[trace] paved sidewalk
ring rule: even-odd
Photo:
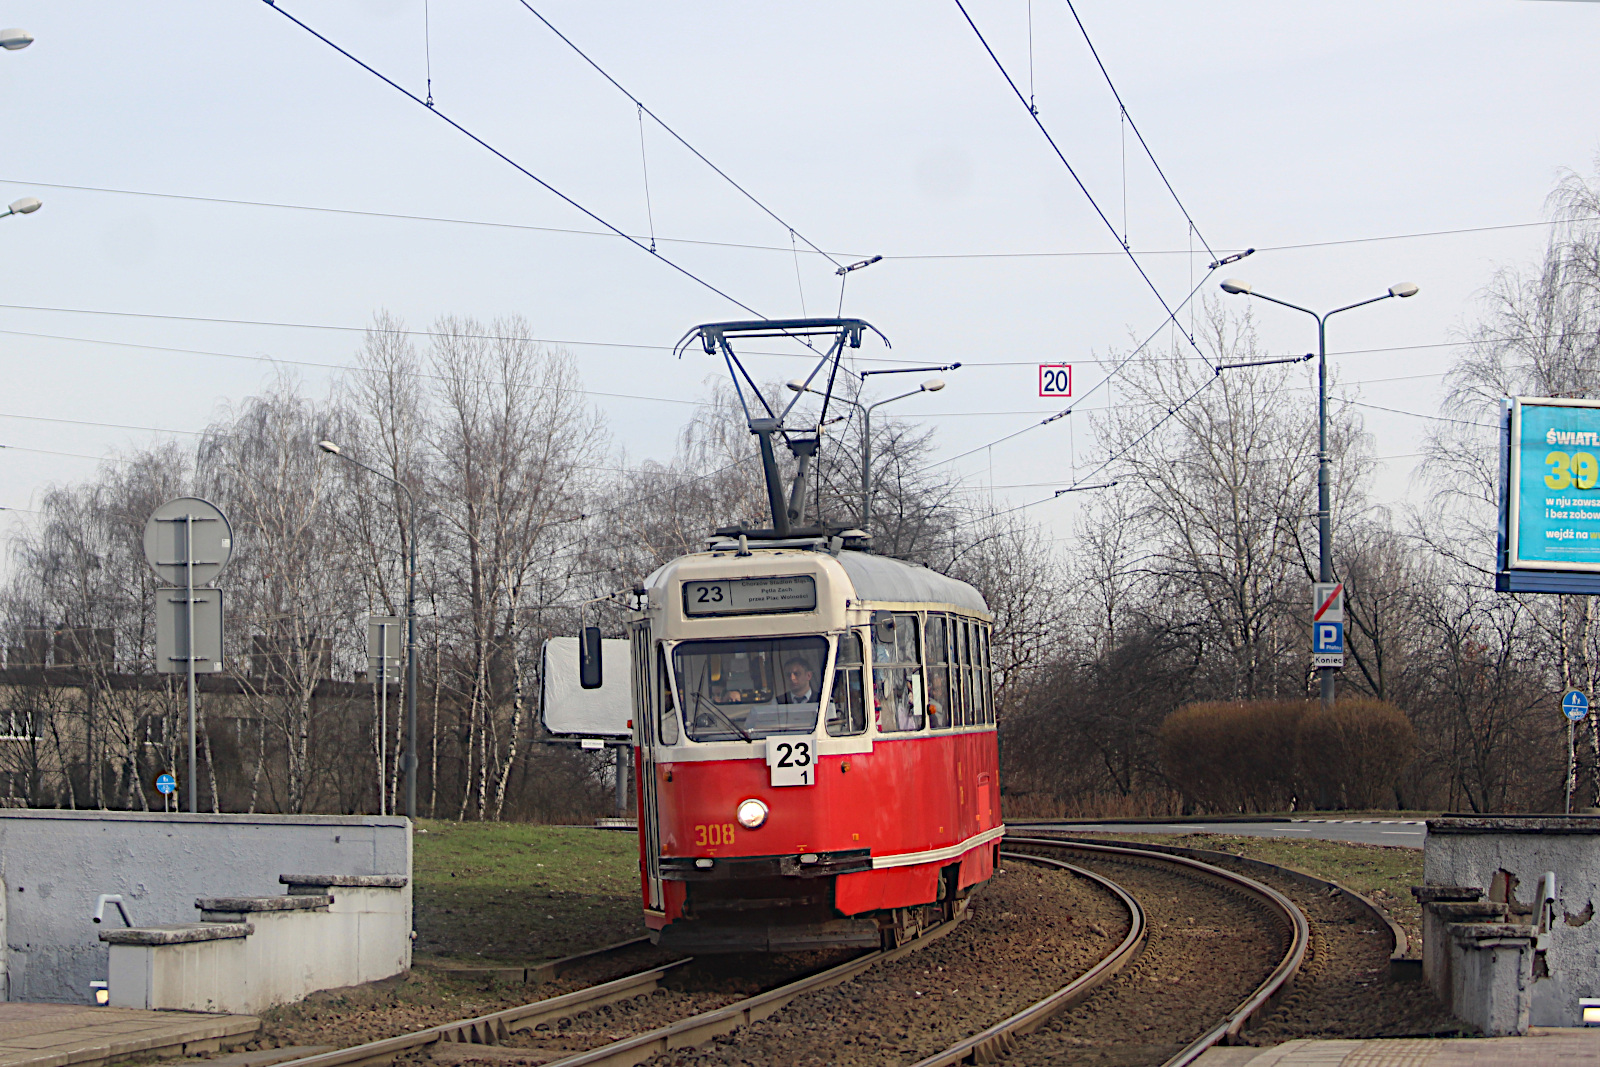
[[[84,1067],[137,1054],[192,1055],[216,1050],[223,1045],[244,1041],[261,1026],[256,1017],[54,1004],[0,1003],[0,1067]]]
[[[1558,1067],[1600,1064],[1600,1028],[1533,1028],[1525,1038],[1452,1039],[1296,1040],[1268,1048],[1212,1048],[1197,1061],[1197,1067],[1401,1067]]]

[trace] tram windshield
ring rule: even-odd
[[[812,732],[815,727],[828,651],[827,639],[817,636],[683,642],[673,649],[675,674],[689,736],[696,741],[751,740],[775,734]]]

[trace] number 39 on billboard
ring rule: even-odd
[[[1039,369],[1039,397],[1070,397],[1072,368],[1070,364],[1040,364]]]

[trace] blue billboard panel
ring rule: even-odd
[[[1506,557],[1508,569],[1584,572],[1600,572],[1600,401],[1518,398],[1512,404],[1509,446]]]

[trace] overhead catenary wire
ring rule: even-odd
[[[251,320],[217,317],[99,309],[55,307],[40,305],[0,304],[1,309],[130,318],[356,333],[365,333],[379,329],[372,325],[360,326],[263,320]],[[556,345],[629,349],[672,352],[675,346],[543,338],[506,334],[453,333],[433,330],[398,329],[390,332],[405,336],[436,338],[452,336],[476,340],[511,341]],[[117,344],[121,343],[83,338],[67,338],[56,335],[0,330],[3,333],[96,343]],[[790,353],[770,351],[748,351],[740,354],[790,358],[813,358],[803,353]],[[861,357],[880,362],[907,363],[915,361]],[[169,349],[140,345],[158,350],[183,351],[206,354],[197,350]],[[240,356],[236,358],[265,359],[270,357]],[[856,374],[847,367],[845,373]]]
[[[841,265],[835,258],[802,234],[725,172],[645,105],[526,0],[516,0],[622,94],[635,104],[641,114],[647,115],[692,154],[767,215],[837,267]]]
[[[653,256],[686,278],[758,318],[767,318],[761,313],[710,282],[628,234],[556,187],[441,110],[348,51],[272,0],[261,0],[264,4],[333,50],[447,124],[571,207],[617,236],[625,239],[642,251]]]
[[[209,196],[7,178],[0,178],[0,183],[39,188],[186,201],[198,203],[341,215],[356,217],[548,233],[646,241],[649,235],[618,234],[608,230],[591,230],[476,219]],[[1297,250],[1557,226],[1572,223],[1600,222],[1600,216],[1489,225],[1256,246],[1255,253]],[[1119,257],[1126,254],[1121,250],[1084,250],[923,253],[883,253],[884,261],[1033,259]],[[664,236],[657,236],[659,242],[790,254],[793,248],[777,245]],[[1140,256],[1193,256],[1193,249],[1135,249]],[[808,248],[799,250],[802,254],[857,259],[862,253],[836,251],[829,253]],[[1244,251],[1240,248],[1223,248],[1224,252]]]
[[[1140,344],[1134,348],[1081,397],[1077,398],[1074,403],[1042,420],[1020,428],[999,438],[979,445],[956,455],[927,465],[923,470],[930,470],[1011,440],[1025,433],[1070,416],[1087,398],[1106,385],[1165,329],[1173,319],[1171,312],[1167,318]],[[1215,271],[1213,267],[1200,282],[1194,286],[1179,307],[1190,301]],[[1207,364],[1215,370],[1217,366],[1206,359]]]
[[[360,373],[365,369],[355,364],[330,363],[286,358],[263,354],[251,355],[210,350],[189,349],[91,338],[80,338],[13,330],[0,330],[0,335],[18,336],[198,356]],[[619,399],[699,407],[704,401],[668,397],[615,393],[585,389],[574,389],[582,395],[610,399]],[[499,386],[505,383],[494,379],[467,379],[414,370],[415,377],[437,381],[456,381]]]
[[[1177,326],[1191,347],[1204,358],[1193,336],[1181,326],[1177,319],[1177,310],[1170,306],[1135,254],[1118,235],[1116,227],[1102,209],[1035,110],[1030,107],[1017,84],[993,50],[961,0],[953,0],[956,5],[1013,93],[1028,112],[1030,117],[1074,182],[1089,202],[1094,211],[1115,239],[1122,245],[1127,257],[1152,293],[1167,313],[1167,318],[1162,325],[1163,329],[1169,321]]]
[[[1050,498],[1042,498],[996,512],[987,513],[976,518],[952,525],[950,529],[957,529],[1018,512],[1058,499],[1063,494],[1086,486],[1089,481],[1141,443],[1211,386],[1219,379],[1216,375],[1206,380],[1189,395],[1172,407],[1143,433],[1123,448],[1109,456],[1086,474],[1072,482],[1068,488],[1056,491]]]
[[[1135,133],[1136,138],[1194,235],[1198,237],[1213,261],[1219,258],[1206,239],[1164,172],[1131,116],[1075,7],[1072,0],[1065,0],[1067,7],[1078,27],[1119,108],[1122,122]],[[1125,153],[1124,155],[1124,198],[1126,198]],[[1126,203],[1123,211],[1126,218]]]
[[[375,330],[374,326],[239,319],[222,317],[0,303],[0,309],[95,316],[135,318],[247,326],[363,333]],[[1454,341],[1329,351],[1328,356],[1347,356],[1461,347],[1484,343],[1511,343],[1550,340],[1564,335],[1558,334],[1491,336]],[[673,345],[535,337],[522,335],[469,333],[453,335],[476,340],[514,341],[567,346],[611,348],[647,351],[674,351]],[[963,360],[962,368],[1036,366],[1039,360]],[[905,359],[883,356],[852,355],[858,362],[922,365],[928,359]],[[744,350],[739,354],[787,358],[813,358],[805,353],[764,350]],[[1126,356],[1104,358],[1072,357],[1073,364],[1123,364]],[[0,334],[11,333],[18,335],[111,344],[119,343],[0,329]],[[405,336],[434,338],[452,335],[434,330],[402,329],[393,332]],[[1194,356],[1146,356],[1150,361],[1189,362],[1199,358]]]

